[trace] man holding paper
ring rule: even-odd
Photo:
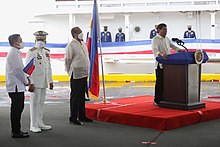
[[[45,125],[43,121],[43,108],[45,100],[46,94],[46,89],[49,84],[49,89],[52,90],[53,88],[52,73],[50,61],[50,50],[46,48],[45,49],[46,37],[47,33],[43,31],[38,31],[34,33],[36,40],[35,47],[32,48],[28,51],[26,59],[26,63],[31,63],[31,60],[33,60],[33,65],[34,63],[35,68],[29,77],[30,81],[29,91],[31,92],[30,105],[30,116],[31,120],[30,127],[30,131],[34,132],[35,133],[41,132],[41,130],[49,130],[53,128],[49,125]]]
[[[21,122],[20,124],[21,117],[24,107],[24,99],[25,86],[28,86],[29,82],[24,72],[23,71],[24,66],[22,60],[22,54],[20,50],[24,48],[24,44],[22,41],[22,39],[19,34],[14,34],[9,36],[8,40],[11,47],[8,53],[6,61],[6,89],[10,98],[11,98],[11,109],[10,114],[11,124],[11,128],[12,138],[24,138],[29,137],[28,133],[27,132],[23,132],[19,129],[21,129]]]

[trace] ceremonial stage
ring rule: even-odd
[[[170,130],[194,124],[211,120],[220,118],[220,102],[216,102],[203,100],[202,102],[205,102],[206,108],[199,109],[193,110],[179,110],[173,109],[163,108],[153,105],[153,96],[134,96],[136,97],[122,98],[116,100],[112,100],[105,104],[101,102],[92,103],[90,104],[86,104],[86,111],[87,117],[95,120],[114,123],[135,126],[149,128],[153,128],[162,131]]]

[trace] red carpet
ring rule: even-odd
[[[166,130],[170,130],[189,125],[194,124],[201,122],[210,120],[220,118],[220,102],[202,101],[206,103],[206,108],[194,110],[187,111],[183,110],[170,109],[158,107],[153,105],[153,96],[138,96],[136,97],[124,98],[113,100],[108,104],[98,103],[86,104],[86,113],[88,117],[95,120],[115,123],[143,127],[148,128],[152,128],[165,131]]]
[[[220,97],[220,96],[208,96],[208,98],[219,99]]]

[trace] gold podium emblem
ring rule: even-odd
[[[201,50],[197,50],[194,54],[195,61],[197,64],[201,64],[202,63],[204,59],[204,55],[202,51]]]

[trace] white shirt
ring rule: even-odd
[[[16,92],[16,85],[17,87],[18,92],[24,92],[25,90],[25,85],[28,84],[28,81],[26,76],[24,72],[23,73],[24,66],[22,60],[22,55],[21,51],[13,47],[9,50],[6,61],[6,89],[8,93],[11,93]]]
[[[175,50],[176,51],[177,51],[181,48],[179,48],[172,43],[168,37],[165,37],[165,38],[161,36],[158,34],[153,38],[152,43],[152,49],[155,59],[155,68],[157,68],[158,62],[156,60],[156,56],[157,58],[159,54],[168,54],[166,55],[170,54],[170,50],[171,48]],[[162,68],[162,64],[158,64],[160,65],[160,68]]]
[[[72,75],[73,77],[73,79],[78,79],[86,77],[88,77],[89,73],[89,69],[90,65],[88,53],[87,47],[85,43],[83,42],[80,43],[80,42],[73,38],[73,39],[67,46],[65,52],[65,69],[71,78]]]
[[[31,84],[35,84],[33,85],[37,88],[47,88],[48,86],[48,84],[53,83],[52,76],[52,71],[50,61],[50,52],[48,49],[44,48],[40,49],[41,48],[34,47],[29,50],[26,56],[26,64],[27,64],[34,58],[35,58],[34,61],[35,68],[31,75],[29,77]]]

